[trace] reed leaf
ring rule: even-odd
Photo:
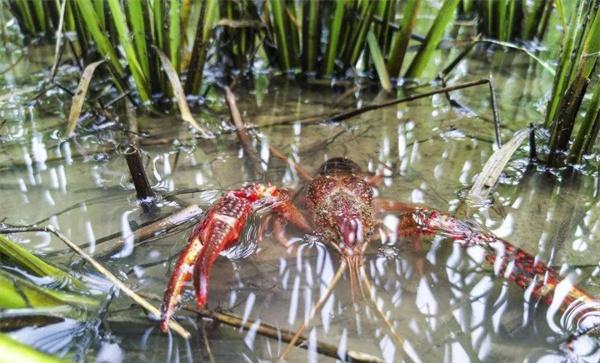
[[[94,73],[98,66],[105,62],[105,60],[100,60],[89,65],[85,68],[78,85],[71,106],[67,121],[67,125],[65,133],[65,137],[67,138],[71,137],[77,125],[85,100],[90,83],[93,77]]]
[[[181,29],[181,19],[180,0],[174,0],[168,3],[170,4],[169,11],[169,55],[170,61],[173,67],[177,74],[181,73],[180,72],[180,67]]]
[[[325,61],[325,68],[324,73],[327,77],[333,74],[334,67],[336,58],[338,53],[339,43],[345,13],[346,1],[336,1],[336,5],[335,10],[333,17],[333,21],[329,33],[329,38]]]
[[[189,108],[186,97],[177,74],[174,68],[170,63],[169,59],[162,51],[155,47],[155,50],[159,56],[163,67],[167,75],[170,82],[183,120],[189,123],[199,132],[202,137],[207,138],[213,137],[212,133],[202,127],[193,117]]]
[[[598,134],[598,129],[600,125],[600,84],[597,82],[593,95],[591,103],[590,103],[584,119],[581,125],[576,138],[570,149],[568,158],[569,162],[575,164],[581,162],[584,154],[591,151],[591,147],[596,139]]]
[[[302,51],[303,62],[302,66],[304,71],[310,74],[315,74],[317,70],[317,62],[320,55],[320,39],[321,35],[320,22],[320,10],[321,5],[319,0],[313,0],[304,2],[304,11],[306,15],[303,18],[303,53]]]
[[[69,360],[59,358],[39,351],[28,345],[19,342],[13,339],[8,335],[0,332],[0,350],[2,353],[0,356],[0,363],[10,363],[14,362],[27,363],[67,363]]]
[[[289,44],[287,40],[286,18],[284,6],[284,2],[279,0],[269,0],[269,3],[274,22],[275,36],[278,55],[280,64],[283,69],[288,70],[292,68],[292,61],[289,48]]]
[[[131,26],[133,33],[133,38],[138,59],[140,60],[141,72],[145,75],[151,76],[150,75],[149,56],[146,44],[145,16],[144,14],[142,0],[129,0],[127,7]]]
[[[445,0],[445,1],[428,33],[424,42],[413,60],[406,73],[406,78],[416,78],[420,77],[427,66],[433,54],[441,40],[445,32],[445,29],[453,18],[454,13],[459,2],[459,0]]]
[[[402,21],[400,25],[400,31],[396,33],[392,39],[392,43],[388,60],[388,70],[390,75],[395,78],[399,77],[406,51],[416,20],[420,4],[420,0],[408,0],[404,6]]]
[[[51,278],[61,285],[65,285],[73,289],[81,291],[89,291],[85,284],[75,277],[48,263],[39,258],[17,243],[11,240],[4,235],[0,235],[0,254],[9,258],[21,267],[24,268],[40,277],[49,277]]]
[[[372,30],[368,32],[367,39],[368,45],[370,50],[371,58],[375,67],[377,73],[382,87],[388,93],[392,91],[392,85],[385,65],[385,61],[375,35]]]
[[[32,2],[36,19],[37,28],[38,28],[40,32],[45,32],[48,30],[47,27],[45,13],[44,4],[42,0],[33,0]]]
[[[90,0],[78,0],[76,3],[81,14],[82,19],[85,23],[90,35],[94,41],[99,52],[102,56],[108,59],[112,69],[119,78],[124,77],[125,73],[113,48],[108,38],[98,22],[98,18],[93,5]]]
[[[105,4],[106,0],[94,0],[94,8],[100,23],[102,27],[106,27],[105,16]]]
[[[91,297],[38,286],[27,280],[8,273],[0,268],[0,291],[3,291],[0,295],[0,308],[5,309],[15,309],[32,308],[57,307],[67,305],[80,309],[95,306],[99,303]]]
[[[370,1],[367,0],[365,4],[362,11],[358,30],[351,44],[354,46],[350,48],[351,50],[350,56],[347,60],[347,65],[354,66],[358,60],[358,56],[359,57],[364,48],[365,42],[366,37],[371,25],[376,7],[376,2]]]
[[[134,48],[131,40],[126,17],[120,4],[119,0],[107,0],[112,16],[113,22],[117,31],[120,45],[122,46],[132,75],[138,92],[142,102],[146,103],[150,101],[148,77],[144,74]]]

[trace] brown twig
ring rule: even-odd
[[[333,285],[334,287],[342,276],[348,266],[346,262],[342,261],[337,271],[332,280],[329,284],[327,291],[321,296],[319,300],[312,309],[307,319],[304,321],[290,340],[286,348],[281,355],[278,360],[279,363],[283,363],[288,355],[295,346],[301,346],[301,340],[306,341],[306,338],[303,338],[302,335],[310,322],[316,315],[320,311],[322,307],[327,301],[333,291]]]
[[[125,150],[124,154],[132,179],[136,191],[137,197],[144,211],[147,213],[154,211],[154,200],[156,196],[149,183],[138,149],[134,146],[130,146]]]
[[[231,118],[237,134],[245,153],[249,156],[252,161],[250,165],[254,175],[256,175],[256,166],[260,167],[263,162],[258,155],[255,150],[238,108],[235,96],[229,87],[224,86],[226,102],[228,106]]]
[[[114,255],[120,251],[125,245],[125,241],[131,239],[135,245],[139,245],[147,239],[162,231],[166,231],[191,220],[201,215],[203,211],[198,205],[195,204],[182,209],[168,216],[136,230],[130,235],[120,239],[110,244],[106,244],[101,250],[96,251],[96,258],[103,259]]]

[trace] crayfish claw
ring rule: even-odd
[[[200,239],[199,227],[192,234],[186,248],[181,254],[176,264],[173,272],[168,283],[161,308],[161,319],[160,329],[164,332],[168,332],[168,323],[178,304],[181,298],[181,294],[186,284],[191,278],[194,268],[194,264],[204,247]]]

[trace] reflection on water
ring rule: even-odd
[[[155,191],[178,198],[161,198],[156,214],[146,214],[137,204],[125,162],[116,146],[128,138],[125,132],[109,128],[83,134],[61,145],[53,131],[64,120],[63,102],[47,105],[43,115],[28,101],[33,94],[16,94],[3,102],[0,180],[4,222],[18,224],[52,224],[93,253],[120,238],[124,243],[117,254],[101,260],[136,290],[150,296],[162,296],[176,256],[184,246],[192,226],[190,222],[137,244],[132,232],[148,222],[178,210],[178,203],[197,203],[205,209],[221,192],[248,182],[251,174],[235,135],[227,133],[210,141],[193,139],[185,127],[172,119],[138,118],[140,130],[152,136],[142,140],[143,159]],[[422,238],[420,250],[413,239],[382,233],[381,241],[372,243],[365,254],[364,271],[373,288],[356,308],[351,297],[349,277],[346,273],[306,332],[306,348],[293,350],[290,361],[334,361],[317,352],[319,342],[333,344],[342,360],[346,351],[362,352],[389,361],[457,362],[470,361],[560,361],[570,358],[599,361],[598,340],[586,337],[576,340],[568,350],[564,343],[574,325],[556,308],[528,298],[527,292],[495,274],[495,266],[486,262],[482,248],[463,248],[441,237]],[[246,120],[257,124],[255,147],[265,162],[261,178],[295,190],[303,185],[295,170],[271,155],[269,144],[282,149],[289,159],[315,171],[326,158],[346,155],[368,171],[385,176],[377,195],[387,199],[423,204],[443,210],[457,210],[461,196],[492,152],[493,130],[487,100],[480,89],[468,90],[452,96],[470,109],[451,108],[445,98],[426,99],[364,114],[341,124],[301,124],[302,115],[330,112],[339,94],[328,88],[299,89],[282,80],[273,82],[258,107],[253,92],[239,91],[241,109]],[[286,247],[279,243],[271,230],[260,236],[260,218],[256,216],[245,230],[242,243],[217,262],[212,273],[209,307],[238,315],[250,328],[244,331],[181,311],[177,314],[194,335],[190,341],[160,333],[157,323],[122,295],[114,297],[87,354],[94,361],[222,361],[274,361],[284,350],[287,343],[261,335],[261,323],[292,331],[309,317],[312,307],[326,291],[340,263],[339,256],[318,237],[288,230]],[[526,167],[526,150],[519,151],[489,204],[478,210],[473,219],[548,264],[572,282],[599,296],[600,251],[595,247],[600,231],[597,176],[580,175],[568,182]],[[495,75],[502,107],[504,139],[540,115],[531,107],[523,107],[518,118],[514,112],[516,103],[525,103],[512,90],[522,83],[529,88],[528,100],[541,98],[544,79],[525,80],[517,73]],[[67,321],[12,331],[15,338],[51,352],[76,354],[79,322]],[[82,264],[55,239],[41,233],[11,236],[29,249],[91,276],[96,272]],[[452,83],[490,72],[487,65],[474,59],[465,65]],[[375,97],[368,93],[338,101],[339,109],[348,109]],[[393,214],[382,217],[386,230],[396,230],[399,221]],[[185,291],[184,304],[194,303],[192,288]],[[271,125],[287,118],[288,125]],[[229,116],[219,113],[214,117],[224,120]],[[515,64],[524,59],[516,55]]]

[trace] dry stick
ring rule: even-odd
[[[230,113],[231,119],[235,127],[237,135],[245,152],[252,160],[251,168],[254,174],[256,174],[256,166],[261,166],[263,162],[255,151],[238,108],[235,96],[229,87],[225,86],[225,97]]]
[[[106,258],[113,255],[123,248],[126,239],[132,238],[134,242],[137,245],[161,231],[165,231],[182,224],[201,215],[203,211],[198,205],[194,204],[180,210],[166,217],[136,230],[129,236],[120,239],[109,245],[107,245],[101,250],[96,252],[96,258]]]
[[[154,205],[153,201],[156,196],[149,183],[138,149],[133,146],[129,146],[124,153],[125,158],[134,184],[138,200],[146,213],[150,212],[154,210]]]
[[[52,225],[48,225],[44,227],[29,226],[0,228],[0,233],[38,232],[43,232],[52,233],[86,261],[92,265],[96,270],[109,280],[139,305],[156,317],[160,317],[160,311],[148,301],[129,288],[127,285],[120,280],[105,267],[84,251],[77,245],[70,240]],[[172,319],[169,323],[169,328],[176,332],[184,339],[188,339],[192,336],[185,328]]]
[[[319,354],[344,361],[359,362],[384,362],[381,358],[366,353],[351,350],[343,351],[336,345],[329,344],[324,342],[317,341],[316,345],[316,349]],[[244,320],[240,317],[236,315],[228,313],[203,310],[189,309],[202,316],[232,327],[248,331],[257,323],[251,319]],[[256,331],[257,334],[284,342],[290,342],[293,338],[293,332],[281,329],[265,323],[259,322]],[[307,349],[307,338],[301,337],[295,342],[296,346]]]
[[[335,286],[345,271],[347,267],[346,261],[342,261],[337,271],[332,280],[329,284],[328,288],[324,295],[322,295],[317,303],[313,308],[310,313],[308,319],[306,319],[298,329],[292,338],[289,342],[286,348],[278,360],[279,363],[283,363],[288,355],[301,337],[303,333],[307,328],[309,323],[316,315],[329,298]],[[305,341],[307,340],[303,338]]]
[[[446,92],[454,91],[488,83],[490,81],[486,79],[480,79],[482,80],[473,81],[464,83],[435,90],[402,98],[395,99],[390,101],[366,106],[361,108],[333,116],[325,121],[335,122],[339,122],[359,115],[370,111],[394,105],[419,99]]]
[[[212,349],[210,348],[210,344],[209,344],[207,335],[206,330],[203,322],[200,323],[202,333],[202,337],[204,341],[205,344],[204,345],[208,355],[210,363],[215,363],[215,361],[214,357],[212,353]]]
[[[219,311],[215,311],[207,309],[198,309],[193,305],[184,305],[181,309],[198,314],[201,317],[207,318],[222,324],[245,331],[255,328],[258,335],[277,340],[279,342],[289,342],[292,340],[294,333],[288,330],[284,330],[266,323],[249,319],[245,319],[235,314]],[[338,346],[316,340],[316,350],[320,354],[340,360],[361,363],[381,363],[385,360],[367,353],[351,350],[341,351]],[[304,349],[308,349],[306,338],[300,337],[295,344],[296,346]],[[162,301],[162,297],[150,293],[146,293],[142,295],[148,299]]]

